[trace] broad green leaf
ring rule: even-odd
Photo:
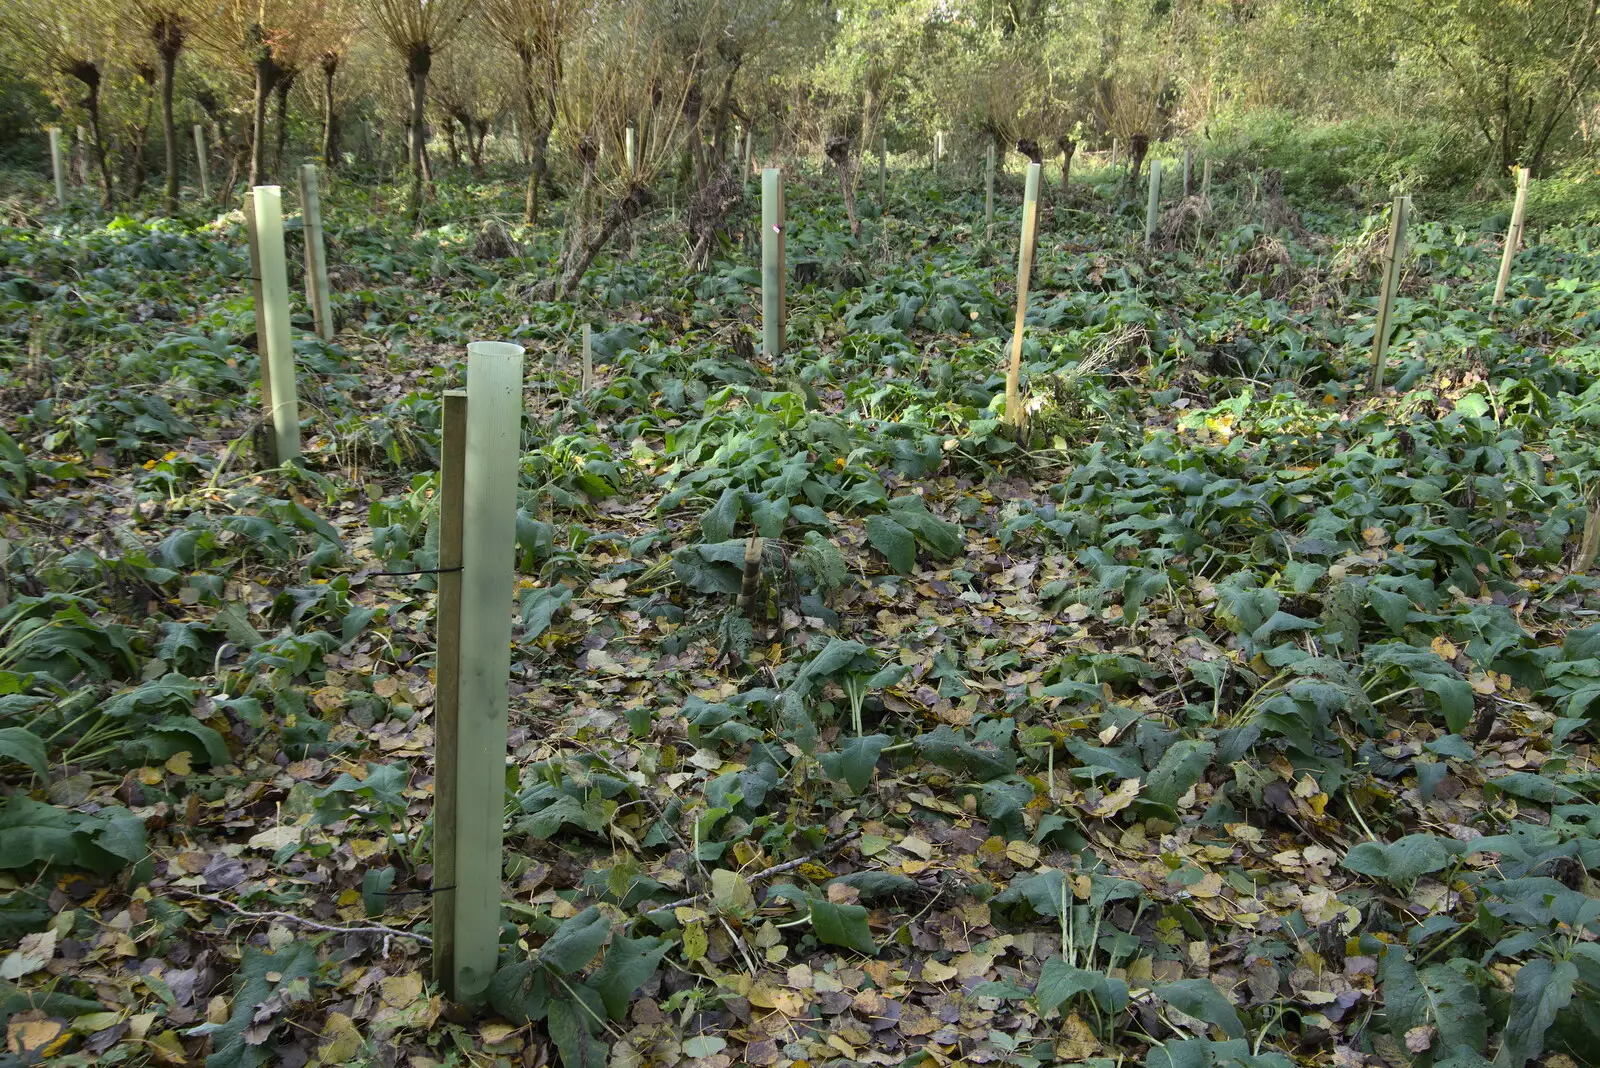
[[[595,1022],[588,1018],[582,1005],[574,1003],[569,995],[552,1001],[549,1007],[548,1029],[551,1038],[558,1050],[563,1068],[607,1068],[607,1048],[591,1034],[589,1028]]]
[[[1216,751],[1215,742],[1183,739],[1168,747],[1145,781],[1143,793],[1150,800],[1169,807],[1175,806],[1178,800],[1201,779]]]
[[[396,870],[391,864],[380,868],[368,868],[363,876],[361,895],[365,912],[370,917],[378,916],[384,913],[388,905],[388,896],[396,877]]]
[[[48,757],[44,741],[27,729],[19,727],[0,728],[0,759],[14,760],[31,768],[41,783],[48,783],[49,773]]]
[[[491,979],[488,990],[489,1001],[496,1013],[518,1026],[544,1019],[548,1013],[552,986],[548,971],[526,960],[497,970]]]
[[[875,734],[862,737],[852,737],[845,741],[840,751],[822,755],[820,761],[825,772],[832,779],[845,781],[853,792],[859,794],[869,785],[880,754],[893,741],[889,735]]]
[[[1210,979],[1196,978],[1156,985],[1152,991],[1156,996],[1182,1012],[1220,1028],[1230,1038],[1243,1038],[1245,1033],[1243,1024],[1234,1006]]]
[[[1522,1068],[1544,1051],[1544,1037],[1559,1013],[1572,999],[1579,969],[1568,959],[1554,962],[1544,957],[1536,957],[1523,965],[1516,975],[1514,992],[1500,1050],[1494,1061],[1495,1068]]]
[[[310,942],[295,940],[273,953],[248,944],[244,949],[229,1020],[210,1030],[214,1052],[206,1059],[206,1068],[255,1068],[271,1059],[275,1046],[271,1039],[276,1015],[286,1010],[292,1001],[307,999],[316,970],[316,951]],[[276,1011],[264,1007],[269,1004],[276,1005]],[[264,1029],[267,1037],[264,1041],[260,1036]]]
[[[1060,958],[1051,958],[1045,962],[1034,992],[1041,1015],[1058,1008],[1080,993],[1089,993],[1103,1012],[1120,1013],[1127,1003],[1128,991],[1126,983],[1098,971],[1082,969],[1069,964]]]
[[[566,919],[539,951],[539,961],[557,974],[563,975],[579,970],[590,961],[611,933],[610,922],[598,908],[591,906],[575,916]]]
[[[522,640],[530,641],[537,638],[547,630],[557,612],[572,600],[572,591],[566,586],[558,584],[553,586],[529,588],[522,594],[520,608],[523,631]]]
[[[813,928],[819,940],[826,944],[853,949],[867,956],[875,956],[878,951],[867,924],[868,910],[863,906],[834,904],[824,899],[812,897],[810,901],[810,916]]]
[[[1449,865],[1453,857],[1465,852],[1466,846],[1461,842],[1429,834],[1412,834],[1391,843],[1364,842],[1350,849],[1342,862],[1343,866],[1355,872],[1386,881],[1397,886],[1408,887],[1423,875],[1441,870]]]
[[[970,775],[979,781],[988,781],[1016,771],[1017,759],[1015,752],[1009,747],[1002,749],[993,743],[970,740],[959,735],[947,725],[942,725],[932,732],[920,736],[915,740],[918,749],[926,759],[950,770]]]
[[[872,546],[885,556],[894,570],[901,574],[909,574],[914,570],[916,544],[913,534],[893,519],[882,515],[868,516],[865,525],[867,539]]]
[[[605,1006],[607,1014],[613,1020],[625,1019],[632,996],[658,969],[661,959],[673,944],[669,939],[650,937],[634,939],[618,933],[607,949],[604,961],[589,980],[588,985],[597,992]]]
[[[700,517],[700,526],[706,541],[714,543],[727,541],[733,537],[741,509],[741,496],[738,490],[730,486],[724,489],[717,502]]]

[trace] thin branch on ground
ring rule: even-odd
[[[411,939],[425,945],[432,945],[432,939],[428,936],[406,930],[378,924],[345,926],[324,924],[293,913],[281,911],[250,911],[220,896],[195,892],[175,887],[167,887],[162,892],[167,894],[206,901],[220,906],[243,918],[262,920],[278,919],[297,924],[310,929],[339,934],[378,934]]]

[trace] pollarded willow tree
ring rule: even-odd
[[[824,153],[835,168],[851,234],[859,238],[862,226],[855,206],[862,154],[878,144],[887,108],[898,87],[899,73],[909,66],[925,44],[934,22],[943,15],[938,0],[891,2],[887,0],[851,0],[837,8],[833,33],[821,62],[812,67],[806,90],[817,109]]]
[[[411,176],[410,212],[414,217],[420,213],[426,176],[425,161],[427,83],[434,53],[447,45],[473,9],[476,0],[369,0],[372,21],[378,34],[403,65],[410,96],[408,160]]]
[[[494,51],[453,47],[436,58],[430,75],[431,93],[437,112],[442,114],[453,165],[458,165],[460,152],[465,149],[474,177],[484,177],[484,144],[494,119],[505,110],[516,76]],[[469,23],[466,33],[473,36],[482,28]],[[461,136],[455,132],[459,124]]]
[[[191,23],[200,12],[194,0],[123,0],[125,16],[133,35],[145,38],[153,49],[158,63],[160,82],[160,107],[166,171],[164,193],[165,209],[169,215],[177,213],[180,172],[178,142],[174,113],[174,92],[178,59],[189,39]]]
[[[98,0],[8,0],[0,10],[0,25],[13,41],[17,55],[35,66],[31,74],[63,111],[80,107],[89,125],[94,164],[98,173],[103,207],[110,209],[115,198],[102,117],[102,85],[108,78],[119,39],[116,10]],[[84,92],[82,99],[73,99],[75,89]]]
[[[281,158],[288,89],[297,73],[343,31],[337,0],[225,0],[208,17],[193,24],[194,37],[214,60],[252,87],[249,127],[249,185],[264,185],[269,175],[269,106],[276,95],[279,102],[278,154]]]
[[[539,296],[570,298],[600,251],[653,203],[652,183],[667,169],[684,142],[686,106],[700,73],[692,61],[687,66],[663,45],[678,30],[670,6],[647,0],[622,0],[597,9],[572,41],[557,130],[581,168],[579,187],[569,196],[568,241],[553,276],[536,288]],[[602,167],[602,159],[621,162],[630,121],[639,132],[633,171],[621,165]],[[703,55],[715,30],[708,27],[706,43],[693,54]],[[595,219],[592,206],[602,202],[608,207]]]
[[[524,223],[536,223],[539,212],[541,188],[548,173],[548,145],[558,114],[558,104],[563,76],[563,51],[569,39],[579,6],[578,0],[483,0],[484,18],[489,31],[515,58],[517,71],[516,96],[521,119],[525,125],[531,158],[525,193]]]

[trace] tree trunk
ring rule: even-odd
[[[324,121],[321,153],[324,164],[330,171],[336,169],[339,158],[339,141],[338,118],[335,110],[334,83],[341,57],[335,52],[327,52],[322,56]]]
[[[1076,141],[1064,137],[1057,139],[1057,146],[1062,155],[1061,174],[1061,198],[1064,206],[1068,200],[1068,185],[1072,160],[1077,146]]]
[[[1143,133],[1136,133],[1131,136],[1130,155],[1130,163],[1127,181],[1130,188],[1137,183],[1149,146],[1149,137]]]
[[[464,120],[464,131],[466,136],[467,150],[470,159],[472,172],[475,178],[482,179],[485,175],[483,160],[483,146],[489,130],[488,120],[474,120],[469,117]]]
[[[268,104],[280,72],[264,44],[257,54],[255,65],[255,77],[251,137],[249,184],[253,187],[265,184],[266,174],[266,143]]]
[[[134,130],[131,147],[127,155],[124,186],[130,199],[136,199],[142,195],[148,174],[148,142],[154,104],[154,92],[146,95],[146,104],[142,121]],[[139,71],[148,89],[152,86],[156,73],[146,66]]]
[[[283,161],[287,129],[287,98],[297,73],[291,70],[282,73],[275,87],[277,119],[273,167],[273,175],[281,184],[283,171]]]
[[[100,178],[103,209],[109,210],[114,204],[114,192],[106,150],[101,131],[99,94],[101,83],[101,73],[97,64],[89,61],[73,63],[68,73],[84,84],[87,94],[81,103],[89,119],[93,153]]]
[[[570,263],[584,244],[587,234],[587,219],[591,190],[594,183],[598,156],[598,146],[592,138],[586,136],[578,142],[577,152],[582,168],[579,188],[568,198],[567,227],[567,250],[563,258],[563,263]]]
[[[825,148],[825,154],[834,163],[839,179],[842,197],[847,216],[850,232],[853,238],[859,238],[861,233],[861,223],[856,210],[855,189],[855,160],[850,139],[841,133],[829,138]]]
[[[427,78],[431,65],[431,49],[426,43],[413,48],[408,58],[408,74],[411,90],[411,109],[410,164],[411,174],[410,213],[415,217],[420,215],[424,184],[426,180],[424,144],[426,135],[425,113]]]
[[[559,291],[560,299],[571,299],[584,275],[602,249],[621,228],[639,216],[652,201],[652,196],[646,186],[634,185],[613,207],[595,237],[586,243],[573,246],[569,251]]]
[[[185,42],[185,28],[181,20],[169,12],[158,17],[151,28],[151,35],[161,60],[161,116],[164,139],[166,169],[165,210],[169,216],[177,214],[180,177],[177,136],[173,108],[176,62]]]
[[[443,119],[443,123],[447,146],[453,170],[459,170],[461,165],[461,151],[455,132],[456,125],[458,120],[455,116],[447,111]]]
[[[731,101],[732,89],[741,64],[741,57],[735,56],[730,61],[730,68],[725,78],[720,94],[713,124],[713,157],[720,163],[727,158],[726,134]]]
[[[708,179],[704,148],[700,127],[702,97],[697,83],[690,86],[686,94],[683,113],[688,136],[688,145],[692,160],[694,185],[696,190],[704,187]]]

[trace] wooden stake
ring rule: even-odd
[[[1185,148],[1183,156],[1183,196],[1187,198],[1192,195],[1192,152],[1191,148]]]
[[[1027,169],[1022,222],[1017,291],[1017,305],[1006,382],[1006,400],[1005,419],[1015,430],[1018,437],[1022,435],[1026,416],[1020,396],[1020,369],[1028,291],[1035,250],[1035,238],[1041,170],[1040,164],[1030,163]]]
[[[315,164],[307,163],[300,166],[299,179],[302,213],[307,299],[311,306],[317,334],[325,341],[331,341],[334,334],[324,239],[321,219],[317,169]]]
[[[461,603],[456,790],[457,804],[454,828],[438,832],[454,834],[456,871],[452,974],[445,988],[455,1000],[472,1006],[482,1002],[497,964],[500,928],[511,627],[515,578],[515,518],[520,454],[524,349],[501,342],[475,342],[468,346],[467,389],[470,418],[466,427],[463,478]]]
[[[61,133],[59,128],[51,127],[48,132],[56,199],[59,208],[64,209],[66,205],[65,177],[65,167],[61,143]]]
[[[1211,160],[1208,158],[1203,161],[1202,176],[1202,197],[1208,201],[1210,200],[1212,165]]]
[[[592,331],[590,323],[582,323],[581,349],[580,391],[586,393],[593,387],[592,341],[591,337]]]
[[[196,159],[201,188],[202,198],[209,199],[209,184],[208,161],[203,128],[202,124],[193,124],[193,136],[196,148]]]
[[[1119,157],[1119,143],[1117,138],[1113,136],[1111,147],[1111,167],[1114,168],[1117,166]]]
[[[636,131],[634,123],[630,120],[625,132],[625,162],[628,176],[631,180],[637,173],[636,146]]]
[[[785,248],[785,213],[783,175],[781,169],[769,168],[762,173],[762,273],[763,353],[768,360],[775,360],[782,352],[785,334],[785,287],[786,283]]]
[[[1158,223],[1162,174],[1161,160],[1151,160],[1149,179],[1149,191],[1144,238],[1144,246],[1146,250],[1152,250]]]
[[[1517,189],[1513,212],[1504,241],[1503,253],[1497,280],[1493,303],[1497,306],[1503,302],[1515,256],[1520,247],[1524,229],[1526,203],[1530,178],[1530,168],[1519,168]]]
[[[995,170],[995,148],[992,138],[986,152],[985,190],[985,209],[986,241],[992,241],[993,235],[994,192]]]
[[[1385,362],[1392,311],[1400,279],[1404,244],[1410,206],[1410,197],[1402,196],[1395,199],[1392,210],[1390,227],[1384,255],[1382,287],[1373,342],[1372,367],[1369,384],[1370,391],[1376,396],[1382,389],[1385,370]]]
[[[440,508],[437,563],[438,575],[435,628],[434,783],[433,883],[441,888],[460,886],[455,829],[458,817],[460,638],[462,595],[462,559],[464,481],[468,394],[463,389],[444,392],[439,496]],[[456,926],[456,894],[448,890],[433,895],[433,978],[444,987],[454,982]]]
[[[282,465],[299,457],[299,417],[292,343],[293,335],[289,304],[289,295],[280,188],[276,186],[258,186],[253,189],[258,256],[260,265],[261,311],[265,326],[264,345],[269,376],[264,376],[263,387],[269,391],[276,464]]]

